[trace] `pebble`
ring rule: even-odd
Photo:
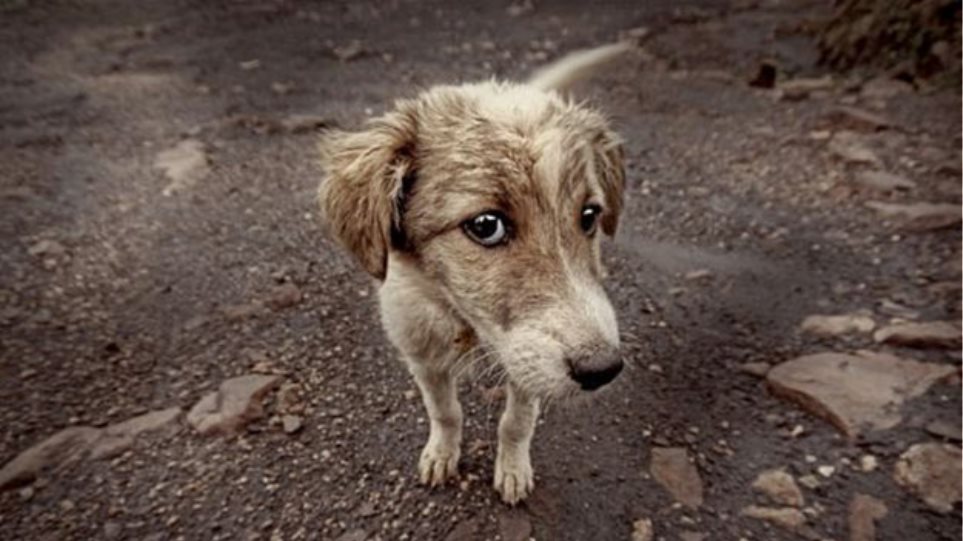
[[[869,333],[877,326],[871,316],[861,313],[840,315],[811,315],[805,318],[800,327],[803,332],[825,337],[831,337],[854,333]]]
[[[289,415],[283,415],[281,419],[284,432],[288,434],[295,434],[303,428],[303,420],[300,416],[287,414]]]
[[[850,541],[876,541],[876,531],[875,522],[885,517],[888,512],[886,505],[880,500],[864,494],[856,494],[850,503],[848,521],[850,536]]]
[[[655,447],[651,451],[650,473],[673,497],[676,501],[690,508],[697,508],[703,504],[703,488],[702,481],[697,468],[692,462],[686,449],[679,447]]]
[[[783,469],[774,469],[761,472],[752,484],[752,488],[763,493],[770,498],[773,502],[794,507],[801,507],[804,503],[804,498],[792,475],[787,472]]]
[[[644,518],[633,521],[632,541],[652,541],[654,536],[653,524],[651,519]]]

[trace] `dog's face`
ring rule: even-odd
[[[495,355],[517,387],[543,397],[560,397],[603,386],[620,372],[618,329],[614,312],[600,284],[603,273],[599,252],[599,236],[614,234],[621,206],[624,178],[620,145],[600,115],[562,100],[558,96],[523,86],[488,84],[436,88],[416,100],[401,102],[395,111],[375,121],[367,132],[329,135],[321,146],[327,176],[321,188],[322,210],[331,232],[377,279],[386,277],[389,258],[419,269]]]

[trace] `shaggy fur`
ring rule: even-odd
[[[372,121],[363,132],[326,134],[320,148],[326,177],[320,188],[321,213],[331,234],[380,283],[379,296],[383,324],[390,341],[398,348],[421,391],[430,421],[430,434],[419,464],[421,481],[434,486],[457,474],[463,413],[457,399],[457,378],[466,362],[492,362],[507,375],[507,405],[499,425],[494,486],[511,505],[530,494],[534,480],[528,452],[541,401],[564,398],[583,393],[572,372],[621,367],[616,316],[600,284],[604,273],[599,256],[599,235],[582,230],[579,219],[588,204],[601,207],[599,226],[606,235],[614,235],[622,207],[624,176],[620,141],[600,114],[561,97],[553,88],[568,85],[576,75],[626,49],[620,45],[576,54],[543,71],[528,84],[490,82],[433,88],[416,98],[397,102],[393,111]],[[498,211],[508,219],[509,237],[506,243],[486,248],[470,238],[462,224],[487,211]]]

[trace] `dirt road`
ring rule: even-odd
[[[0,492],[0,539],[455,539],[629,540],[636,520],[650,519],[657,539],[844,539],[875,524],[877,540],[960,539],[960,504],[937,510],[931,496],[943,470],[926,471],[917,485],[895,475],[913,443],[946,443],[958,457],[960,414],[960,92],[838,74],[824,80],[804,23],[825,14],[812,2],[616,2],[587,8],[580,2],[231,2],[98,0],[0,3],[0,434],[1,463],[66,427],[86,426],[47,458],[52,465]],[[314,140],[321,125],[357,126],[395,99],[436,83],[521,75],[568,50],[603,43],[639,26],[653,31],[646,48],[577,90],[610,115],[627,141],[630,190],[621,233],[604,248],[631,369],[594,401],[548,411],[539,425],[533,451],[537,489],[527,504],[508,510],[490,487],[499,395],[484,381],[462,385],[467,421],[461,483],[431,491],[416,485],[415,463],[428,428],[415,388],[380,331],[371,283],[323,237],[316,220]],[[813,411],[773,395],[766,370],[807,353],[878,351],[925,362],[935,376],[917,396],[858,413],[897,415],[896,425],[848,437]],[[146,412],[177,406],[186,411],[228,378],[254,373],[280,376],[266,393],[265,413],[234,436],[201,436],[182,417],[117,444],[103,459],[89,458],[86,438],[103,442],[108,427]],[[895,320],[956,324],[943,345],[873,336]],[[760,472],[781,468],[791,475],[804,501],[785,500],[752,486]],[[811,314],[863,317],[852,329],[806,332],[799,325]],[[782,81],[805,81],[768,90],[747,85],[764,59],[776,59]],[[950,204],[922,216],[868,202]],[[861,493],[880,505],[854,505]]]

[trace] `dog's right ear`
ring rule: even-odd
[[[379,280],[384,279],[387,269],[387,256],[392,243],[403,237],[401,219],[403,190],[414,176],[414,123],[410,115],[395,111],[371,122],[367,130],[353,133],[329,132],[323,135],[320,143],[321,163],[325,176],[318,191],[322,219],[331,235],[359,261],[367,272]]]

